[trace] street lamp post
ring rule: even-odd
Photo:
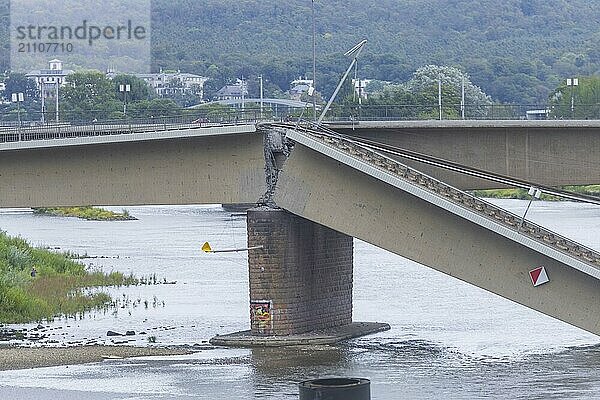
[[[18,115],[18,136],[19,136],[18,140],[20,141],[22,140],[21,127],[22,124],[21,119],[21,112],[20,105],[24,100],[24,93],[20,92],[16,93],[12,93],[12,102],[16,102],[17,103]]]
[[[241,109],[242,115],[244,114],[245,104],[245,81],[243,75],[242,75],[240,83],[241,99]]]
[[[566,81],[567,86],[571,87],[571,114],[573,120],[575,118],[574,111],[574,87],[579,85],[578,84],[578,78],[568,78]]]
[[[55,84],[55,120],[58,124],[59,120],[59,85],[58,78]]]
[[[260,118],[262,121],[263,117],[263,78],[261,74],[258,78],[259,78],[260,84]]]
[[[442,120],[442,79],[441,75],[442,74],[438,75],[438,97],[439,115],[439,120]]]
[[[45,101],[45,88],[44,81],[42,80],[40,81],[41,101],[41,120],[42,124],[45,123],[45,114],[46,110]]]
[[[354,93],[358,95],[358,103],[357,118],[360,122],[361,116],[362,103],[363,89],[365,88],[364,81],[359,78],[358,79],[355,75],[355,81],[354,79],[356,91],[355,89]],[[356,64],[355,67],[356,69]]]
[[[59,120],[59,89],[60,83],[59,78],[56,78],[55,81],[55,120],[58,124]]]
[[[124,98],[123,109],[123,114],[126,115],[127,97],[127,93],[131,91],[131,85],[129,84],[122,84],[120,85],[119,86],[119,92],[123,93]]]
[[[529,196],[531,196],[530,200],[524,214],[518,227],[519,232],[523,225],[524,224],[525,218],[534,199],[540,199],[542,192],[538,189],[532,186],[529,190],[528,192]]]
[[[465,118],[465,79],[463,75],[461,83],[461,116],[464,121]]]

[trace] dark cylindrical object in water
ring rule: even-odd
[[[363,378],[326,378],[324,379],[318,379],[301,382],[299,385],[300,395],[300,400],[370,400],[370,380]]]

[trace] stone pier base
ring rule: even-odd
[[[219,335],[211,339],[210,343],[214,345],[238,347],[276,347],[306,345],[330,345],[341,341],[384,331],[391,329],[389,325],[385,323],[369,322],[355,322],[350,324],[338,327],[309,332],[301,334],[282,336],[260,336],[252,335],[250,330],[233,333],[225,335]]]
[[[250,330],[216,337],[211,340],[212,344],[239,346],[279,346],[303,344],[327,344],[388,329],[390,325],[378,323],[352,323],[353,258],[353,238],[280,209],[261,207],[248,210],[247,217],[248,243],[249,248],[260,247],[249,251],[250,311]]]
[[[249,210],[247,215],[248,247],[263,246],[263,249],[251,250],[248,257],[249,266],[251,330],[253,335],[289,335],[346,325],[352,323],[353,247],[353,238],[302,218],[283,210],[263,207]]]

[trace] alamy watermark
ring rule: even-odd
[[[11,26],[11,70],[25,72],[47,68],[48,61],[58,59],[70,69],[95,69],[103,71],[110,70],[117,72],[150,72],[150,0],[110,0],[101,2],[86,0],[11,0]]]

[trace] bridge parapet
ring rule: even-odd
[[[230,128],[242,125],[255,125],[256,119],[237,119],[220,122],[207,122],[187,117],[177,116],[175,117],[163,117],[133,120],[129,121],[123,120],[96,122],[81,122],[47,123],[29,126],[20,126],[0,127],[0,143],[7,143],[58,139],[83,138],[101,136],[123,135],[178,131],[202,128]]]
[[[519,216],[438,180],[374,150],[361,145],[359,141],[345,138],[337,134],[320,131],[300,125],[296,130],[288,130],[288,138],[306,145],[339,161],[345,161],[360,169],[360,165],[351,161],[356,160],[366,163],[379,171],[378,178],[389,183],[389,175],[410,184],[407,188],[418,188],[430,194],[428,201],[448,209],[449,204],[451,211],[480,225],[493,230],[510,239],[515,240],[546,255],[550,249],[554,258],[600,280],[600,253],[529,221],[524,220]],[[351,160],[341,160],[332,150],[340,151]]]

